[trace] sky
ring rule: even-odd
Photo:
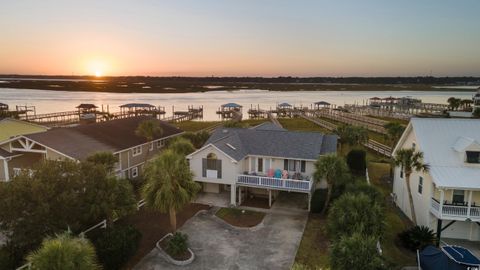
[[[342,0],[336,1],[310,0],[188,0],[110,0],[75,1],[0,0],[0,74],[88,75],[211,76],[393,76],[480,76],[480,0],[410,0],[396,1],[374,0]]]

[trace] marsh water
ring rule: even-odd
[[[94,92],[82,92],[39,90],[0,88],[0,103],[6,103],[14,110],[16,105],[26,105],[35,106],[36,114],[75,110],[75,107],[81,103],[92,103],[106,110],[108,105],[110,112],[118,111],[120,105],[128,103],[147,103],[157,106],[164,106],[168,116],[172,114],[173,106],[175,110],[186,110],[189,105],[199,106],[204,105],[204,120],[218,120],[219,116],[215,113],[221,104],[232,102],[242,105],[244,110],[244,118],[248,117],[246,111],[252,106],[259,106],[263,109],[275,108],[276,104],[286,102],[295,106],[309,106],[316,101],[325,101],[340,106],[347,104],[362,104],[372,97],[400,97],[409,96],[420,99],[424,102],[431,103],[446,103],[447,99],[452,96],[464,99],[471,99],[476,90],[468,89],[452,91],[302,91],[284,92],[257,90],[215,91],[199,93],[170,93],[166,94],[144,93],[116,93]]]

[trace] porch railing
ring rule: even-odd
[[[476,206],[463,206],[447,204],[440,204],[436,199],[432,198],[431,201],[431,211],[438,216],[445,218],[451,217],[452,218],[471,218],[480,219],[480,207]]]
[[[238,175],[237,179],[237,183],[255,186],[264,187],[268,187],[276,189],[292,190],[308,192],[311,190],[312,185],[311,181],[288,179],[275,178],[250,175]]]

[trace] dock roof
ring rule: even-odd
[[[67,128],[60,128],[52,129],[46,132],[26,135],[25,137],[44,145],[75,159],[81,160],[97,152],[116,152],[146,143],[148,141],[143,137],[136,135],[135,131],[141,122],[147,120],[154,120],[158,121],[163,131],[162,135],[153,137],[155,140],[171,136],[182,132],[181,130],[166,122],[147,116],[140,116],[128,118],[112,120],[93,124],[83,125]]]
[[[127,103],[129,104],[125,104],[118,106],[121,108],[143,108],[147,107],[150,108],[155,107],[154,105],[145,103]]]
[[[90,109],[99,108],[96,105],[87,103],[83,103],[75,107],[78,109]]]
[[[221,106],[221,107],[228,108],[241,108],[242,106],[236,103],[227,103],[222,105]]]
[[[286,102],[282,102],[284,103],[281,103],[277,106],[280,107],[292,107],[292,105]]]
[[[331,104],[325,101],[320,101],[313,103],[316,105],[328,105],[326,106],[330,105],[331,105]]]

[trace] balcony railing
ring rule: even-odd
[[[278,178],[266,177],[250,175],[238,175],[237,179],[237,183],[243,184],[251,186],[265,187],[269,188],[294,191],[310,192],[312,186],[312,182],[303,180],[286,179]]]
[[[480,219],[480,207],[476,206],[470,206],[470,208],[467,206],[463,206],[448,204],[440,204],[436,199],[432,198],[431,201],[431,211],[438,217],[445,219],[451,218],[454,219],[465,219],[469,218],[474,219]]]

